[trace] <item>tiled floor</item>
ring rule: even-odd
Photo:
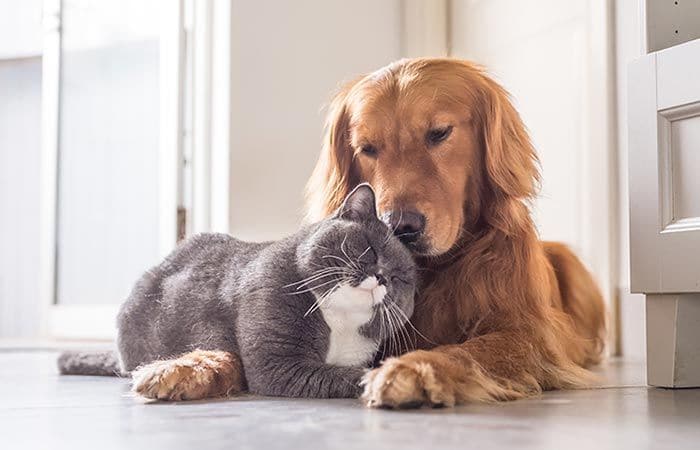
[[[281,448],[322,449],[475,449],[504,448],[531,449],[661,449],[700,448],[700,390],[663,390],[644,387],[643,364],[612,361],[600,369],[607,381],[602,389],[547,393],[538,398],[494,405],[469,405],[452,409],[405,411],[369,410],[352,400],[295,400],[245,397],[228,400],[171,404],[145,404],[128,396],[128,380],[96,377],[59,377],[55,369],[55,352],[0,351],[0,449],[34,448],[38,449],[83,448],[99,449],[214,448],[263,450]]]

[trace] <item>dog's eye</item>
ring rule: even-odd
[[[426,135],[426,140],[429,146],[434,146],[442,142],[448,138],[453,130],[453,126],[446,126],[448,127],[437,128],[429,130]]]
[[[362,153],[367,156],[374,158],[376,158],[378,153],[377,148],[370,144],[366,144],[361,147],[361,153]]]

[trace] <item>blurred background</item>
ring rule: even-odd
[[[324,106],[340,83],[404,57],[443,56],[471,59],[482,64],[510,91],[540,153],[544,183],[533,211],[542,238],[568,242],[585,261],[603,288],[611,314],[611,352],[643,359],[643,297],[629,293],[627,187],[626,64],[643,53],[640,0],[230,0],[0,0],[0,338],[10,343],[44,343],[59,339],[110,339],[114,334],[114,314],[138,275],[170,251],[180,237],[204,230],[225,231],[248,240],[274,239],[296,230],[303,213],[303,188],[320,150]]]

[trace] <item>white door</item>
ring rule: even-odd
[[[45,301],[49,304],[46,333],[53,337],[113,337],[117,307],[126,298],[135,279],[174,247],[176,240],[182,158],[182,105],[183,1],[150,0],[46,0],[44,9],[45,39],[43,80],[44,85],[43,174],[43,280]]]
[[[647,315],[647,349],[648,383],[655,386],[676,387],[700,386],[700,273],[700,162],[700,39],[645,55],[632,63],[629,70],[629,133],[630,165],[631,285],[633,292],[646,293]]]

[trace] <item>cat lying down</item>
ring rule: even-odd
[[[133,376],[133,391],[147,398],[167,400],[187,400],[235,394],[246,389],[255,394],[295,397],[358,397],[361,379],[381,348],[406,322],[413,312],[416,277],[416,268],[409,252],[377,216],[374,191],[364,183],[350,193],[341,208],[331,217],[302,229],[290,237],[275,242],[246,243],[224,234],[202,234],[187,240],[160,264],[143,275],[122,307],[118,317],[118,354],[64,353],[59,358],[59,370],[65,374],[120,374]]]

